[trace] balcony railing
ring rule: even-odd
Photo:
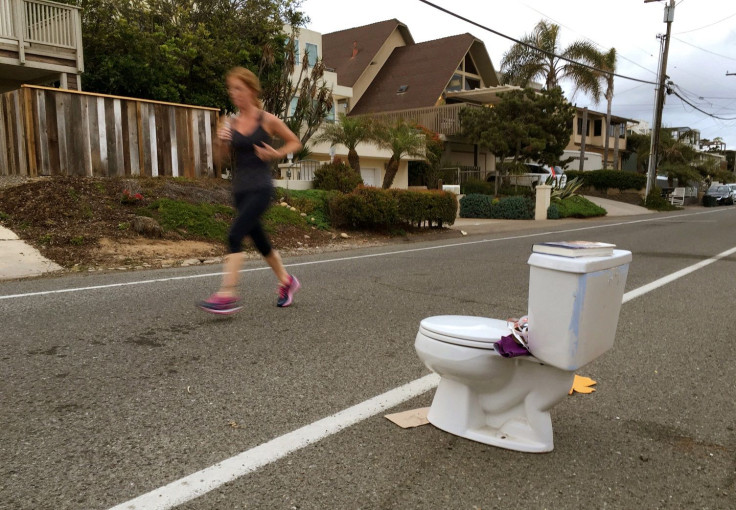
[[[67,5],[45,0],[0,0],[0,39],[17,41],[20,64],[25,63],[25,53],[29,48],[41,45],[53,48],[68,50],[76,50],[78,67],[81,71],[82,59],[81,19],[78,7]]]
[[[400,119],[420,125],[439,134],[446,135],[459,135],[461,132],[459,114],[462,109],[472,107],[480,107],[475,105],[466,103],[423,108],[396,111],[379,113],[369,115],[372,117],[389,123],[393,123]]]

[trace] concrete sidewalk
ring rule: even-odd
[[[0,280],[37,276],[50,272],[61,270],[62,267],[42,256],[40,252],[33,247],[18,238],[16,234],[6,228],[0,226]]]
[[[12,231],[0,226],[0,280],[4,280],[36,276],[55,271],[60,271],[62,267],[42,256],[38,250],[21,240]],[[540,223],[533,220],[505,220],[462,218],[458,218],[451,228],[472,234],[477,233],[515,231],[526,228],[539,227]],[[608,216],[622,216],[648,214],[653,213],[646,208],[606,199],[594,197],[585,197],[608,211]],[[569,220],[554,220],[558,222],[572,222],[580,220],[571,219]]]

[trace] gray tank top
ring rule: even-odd
[[[233,179],[233,192],[272,189],[273,185],[269,163],[262,160],[255,154],[254,146],[266,143],[270,145],[272,141],[271,136],[266,132],[261,123],[262,116],[260,116],[255,131],[247,137],[233,128],[231,146],[235,155],[235,161]]]

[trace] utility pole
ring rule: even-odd
[[[661,127],[662,115],[665,93],[666,70],[671,30],[671,25],[674,19],[675,1],[670,0],[669,5],[665,5],[664,14],[664,21],[667,25],[666,34],[662,42],[662,51],[660,57],[660,65],[653,125],[653,129],[651,137],[650,153],[648,167],[646,191],[647,197],[655,185],[656,169],[658,158],[659,134]],[[646,3],[659,0],[643,0]]]
[[[583,111],[582,122],[580,154],[579,171],[584,171],[585,152],[586,148],[586,139],[588,128],[588,109],[586,106]]]

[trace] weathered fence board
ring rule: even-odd
[[[219,115],[218,109],[191,106],[25,85],[21,89],[0,95],[0,175],[71,175],[109,177],[135,176],[212,177],[220,175],[220,169],[214,165],[212,142]]]

